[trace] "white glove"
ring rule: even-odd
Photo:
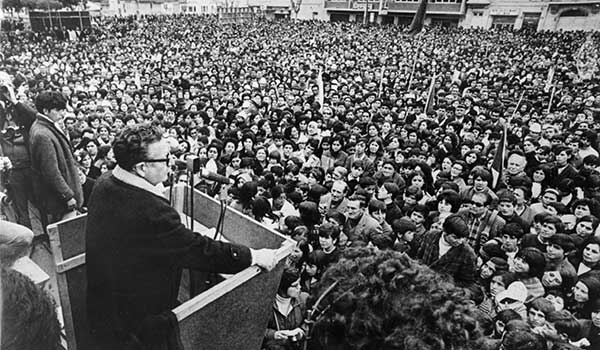
[[[277,262],[276,254],[277,250],[271,249],[263,249],[257,250],[251,249],[252,261],[252,265],[256,265],[269,271],[273,269],[277,265],[278,261]]]

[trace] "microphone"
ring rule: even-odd
[[[211,159],[207,160],[205,158],[201,160],[198,156],[188,156],[186,162],[181,161],[177,160],[177,165],[180,166],[184,163],[186,168],[194,174],[199,174],[203,178],[207,180],[212,181],[223,184],[231,184],[232,182],[228,177],[221,175],[216,172],[216,166],[215,162]]]
[[[205,179],[223,184],[231,184],[231,180],[227,177],[214,172],[209,171],[203,168],[200,172],[201,177]]]

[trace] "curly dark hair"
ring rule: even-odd
[[[55,303],[50,296],[25,276],[13,270],[1,268],[2,290],[2,337],[1,341],[2,349],[9,349],[54,350],[60,349],[60,327],[57,316]]]
[[[309,349],[392,349],[409,350],[476,349],[482,337],[476,318],[477,312],[463,290],[456,287],[447,279],[443,278],[431,269],[414,261],[405,254],[389,250],[376,252],[373,248],[347,249],[342,259],[326,271],[316,288],[315,296],[322,295],[332,284],[337,283],[330,293],[326,294],[311,317],[315,322]]]
[[[162,138],[162,133],[158,127],[148,124],[136,124],[134,125],[125,127],[115,140],[113,146],[113,152],[118,165],[125,170],[131,171],[135,164],[143,161],[147,156],[148,145],[160,141]]]

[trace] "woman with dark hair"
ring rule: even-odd
[[[599,224],[599,220],[595,217],[590,215],[587,215],[577,219],[572,237],[578,249],[583,249],[583,247],[594,234]]]
[[[319,212],[317,203],[310,201],[305,201],[300,203],[299,208],[300,218],[304,224],[309,230],[312,234],[316,225],[320,224],[321,220],[321,217]],[[316,237],[310,237],[312,242],[312,238]]]
[[[279,218],[272,212],[271,206],[269,202],[265,197],[259,196],[252,201],[252,213],[255,220],[268,227],[274,230],[278,228],[278,222]]]
[[[572,211],[576,218],[579,219],[585,216],[592,215],[596,217],[600,216],[599,215],[599,210],[598,203],[595,199],[585,198],[581,198],[583,199],[578,199],[573,202],[571,206]]]
[[[374,164],[377,164],[377,161],[381,159],[383,156],[384,152],[384,148],[382,139],[379,137],[374,137],[369,140],[366,148],[365,153],[370,161]]]
[[[423,192],[423,196],[419,202],[419,204],[424,204],[432,200],[433,196],[431,192],[432,184],[430,183],[426,183],[427,178],[423,172],[419,170],[415,170],[410,173],[407,178],[407,186],[414,186]]]
[[[247,132],[247,133],[243,135],[241,139],[242,145],[242,149],[240,153],[241,158],[248,157],[252,157],[252,159],[255,155],[254,147],[256,143],[256,139],[253,133],[249,132]]]
[[[534,169],[532,175],[532,179],[533,181],[531,187],[531,192],[532,194],[531,199],[533,200],[537,199],[542,195],[544,190],[548,185],[551,179],[552,173],[552,168],[545,164],[541,164]]]
[[[266,148],[262,146],[260,146],[255,149],[255,155],[256,163],[255,161],[256,166],[260,166],[261,170],[267,168],[268,164],[268,154]]]
[[[308,293],[301,292],[301,288],[300,275],[297,269],[288,267],[283,272],[272,310],[272,315],[268,323],[262,348],[266,350],[297,350],[301,349],[302,340],[306,337],[307,331],[307,325],[304,321],[306,316],[307,308]]]
[[[532,300],[537,297],[544,296],[545,292],[544,288],[540,280],[544,274],[546,262],[544,254],[537,248],[528,247],[522,249],[516,254],[511,267],[511,271],[516,273],[519,281],[523,283],[527,288],[527,297],[526,302]]]
[[[223,154],[224,156],[229,155],[230,155],[236,151],[237,147],[237,141],[234,139],[230,138],[226,138],[225,140],[224,138]]]
[[[343,149],[345,145],[344,139],[339,135],[333,135],[330,140],[330,148],[328,151],[323,149],[322,158],[333,159],[333,166],[345,166],[346,161],[348,157],[348,155]],[[324,165],[323,161],[321,164]]]
[[[571,262],[576,270],[578,277],[592,270],[600,270],[600,237],[591,236],[584,244],[578,255],[574,257]]]
[[[111,151],[112,147],[111,145],[101,145],[98,147],[98,151],[95,159],[93,164],[96,168],[100,168],[100,165],[107,160],[108,160],[110,151]]]
[[[224,157],[223,158],[224,164],[226,164],[226,168],[225,175],[229,177],[230,176],[234,173],[240,170],[241,161],[242,157],[241,157],[239,152],[234,151],[234,152]]]
[[[323,251],[319,250],[315,250],[309,253],[303,264],[300,281],[301,281],[301,287],[303,292],[310,293],[318,282],[326,266],[326,255]]]
[[[285,128],[283,134],[284,134],[284,138],[287,140],[293,141],[295,144],[298,140],[300,135],[298,128],[295,126],[287,126],[289,127]]]
[[[590,319],[592,311],[592,305],[594,301],[600,297],[600,272],[592,271],[580,276],[579,277],[571,292],[568,296],[567,309],[573,313],[578,319]]]
[[[237,188],[237,195],[231,204],[231,207],[243,213],[248,215],[252,214],[252,203],[258,191],[256,182],[251,181],[245,183],[239,188]]]
[[[465,170],[467,169],[466,163],[464,161],[460,160],[455,160],[457,161],[454,161],[451,168],[450,173],[449,180],[455,183],[456,183],[461,191],[465,188],[467,187],[466,183],[463,178]]]
[[[82,169],[84,174],[88,177],[92,179],[97,179],[101,173],[99,168],[95,167],[92,163],[92,159],[88,153],[84,150],[79,150],[74,153],[75,159]]]
[[[437,209],[441,223],[449,216],[457,213],[460,208],[462,202],[459,194],[452,190],[443,190],[437,197]]]
[[[295,156],[299,158],[302,162],[302,169],[309,169],[321,166],[320,157],[314,153],[318,150],[319,144],[319,140],[312,138],[307,140],[305,147],[301,150],[295,153]]]
[[[372,248],[348,249],[343,259],[338,263],[328,268],[315,289],[315,295],[322,299],[311,314],[310,320],[316,321],[309,335],[309,349],[320,350],[397,349],[412,350],[455,349],[478,349],[482,335],[475,317],[477,311],[465,294],[453,284],[430,269],[417,263],[406,255],[390,250],[378,251]]]
[[[320,161],[321,167],[324,171],[327,171],[335,166],[334,164],[334,160],[329,154],[331,147],[331,136],[326,136],[321,139],[319,146],[319,149],[314,153],[318,156]]]
[[[472,169],[482,163],[482,160],[480,156],[480,153],[474,150],[471,150],[467,152],[463,158],[469,169]]]
[[[210,160],[214,161],[216,168],[216,170],[212,170],[219,174],[224,175],[226,174],[226,167],[221,161],[221,148],[218,144],[214,143],[212,143],[207,146],[207,161],[211,161]]]
[[[589,349],[600,349],[600,298],[596,298],[590,302],[590,306],[591,316],[589,320],[581,320],[582,328],[583,338],[587,339],[589,343]]]
[[[452,168],[452,166],[455,161],[454,157],[450,156],[443,156],[442,152],[437,152],[438,154],[438,160],[440,156],[441,158],[442,156],[441,162],[437,164],[435,168],[432,173],[432,177],[436,180],[438,179],[438,175],[441,173],[449,175]]]
[[[393,133],[386,138],[384,138],[385,153],[388,157],[392,157],[392,159],[396,151],[400,149],[401,143],[400,138],[397,134]]]

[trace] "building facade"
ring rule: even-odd
[[[293,19],[310,20],[316,19],[323,20],[329,19],[322,0],[294,0],[295,4],[299,4],[297,13],[293,8],[291,0],[104,0],[98,3],[94,1],[101,9],[102,15],[111,16],[121,16],[155,14],[173,14],[178,13],[203,15],[208,14],[217,15],[229,18],[248,17],[250,12],[256,15],[273,19],[289,18]]]
[[[325,8],[331,21],[346,21],[353,22],[407,25],[410,24],[419,4],[419,0],[325,0]],[[429,0],[425,24],[437,24],[453,26],[458,26],[464,16],[466,5],[466,0]]]
[[[129,15],[185,13],[190,14],[211,14],[228,13],[224,17],[238,17],[237,12],[251,11],[254,15],[273,19],[286,18],[305,20],[322,20],[403,25],[409,25],[421,0],[292,0],[265,0],[105,0],[102,7],[102,15]],[[600,0],[429,0],[425,21],[425,25],[439,25],[482,28],[486,29],[497,28],[544,30],[600,30]]]
[[[438,24],[452,26],[486,28],[508,28],[517,30],[528,28],[535,30],[600,30],[600,1],[588,0],[428,0],[425,24]],[[344,21],[353,22],[408,25],[411,21],[418,6],[419,0],[325,0],[325,10],[331,21]]]
[[[600,1],[548,0],[468,0],[467,7],[464,20],[460,24],[465,27],[496,28],[547,30],[553,31],[562,30],[600,30]]]

